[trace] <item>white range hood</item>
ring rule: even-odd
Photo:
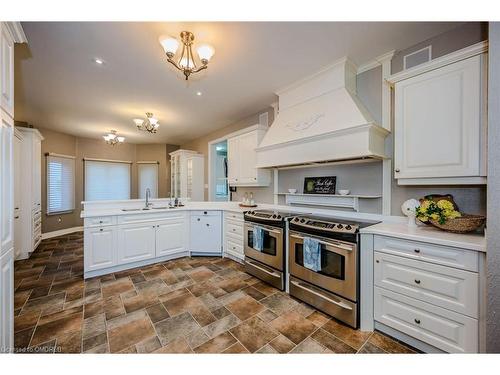
[[[385,158],[384,147],[384,140],[389,131],[376,124],[371,116],[356,95],[356,66],[345,57],[334,64],[314,75],[292,85],[278,92],[279,100],[279,112],[257,149],[257,167],[262,168],[275,167],[367,158]]]

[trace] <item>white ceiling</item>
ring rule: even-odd
[[[276,23],[129,23],[113,22],[97,23],[27,22],[22,24],[29,42],[29,47],[16,47],[16,88],[15,119],[78,136],[97,138],[114,128],[131,143],[164,143],[181,144],[239,120],[266,107],[276,100],[275,91],[346,55],[358,64],[362,64],[386,52],[405,48],[457,26],[457,23],[390,23],[386,22]],[[177,35],[184,29],[195,32],[196,41],[211,43],[215,48],[216,52],[206,71],[193,77],[186,83],[180,73],[167,63],[158,39],[161,34]],[[143,116],[146,111],[152,111],[162,124],[157,135],[137,131],[131,119]],[[102,58],[106,63],[100,67],[92,61],[96,57]],[[201,91],[203,95],[197,96],[196,91]]]

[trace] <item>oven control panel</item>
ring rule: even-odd
[[[356,234],[359,228],[358,224],[340,223],[332,221],[328,221],[320,220],[297,216],[292,219],[291,221],[294,225],[306,228],[309,228],[326,232],[349,233]]]

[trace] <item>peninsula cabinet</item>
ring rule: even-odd
[[[269,186],[271,181],[271,174],[270,170],[260,168],[256,168],[257,159],[255,150],[267,131],[267,126],[256,125],[244,130],[246,131],[233,137],[228,138],[227,142],[228,162],[228,183],[232,186],[248,187]]]
[[[151,212],[136,214],[116,216],[109,216],[85,218],[84,223],[84,272],[85,278],[91,277],[162,261],[189,255],[189,224],[186,213],[182,211],[175,212]]]
[[[487,88],[486,81],[487,65],[486,45],[479,44],[420,65],[389,77],[388,81],[394,84],[394,175],[400,185],[486,184],[486,98]]]

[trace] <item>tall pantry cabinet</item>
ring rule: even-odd
[[[19,23],[7,22],[0,22],[0,352],[12,352],[14,345],[14,314],[13,310],[14,302],[14,190],[13,182],[14,178],[14,164],[13,160],[14,150],[13,142],[14,134],[14,42],[26,42],[25,36]]]

